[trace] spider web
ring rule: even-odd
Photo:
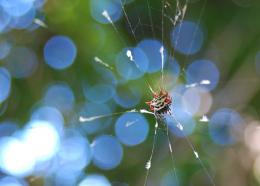
[[[162,45],[159,51],[161,58],[161,68],[160,73],[161,85],[164,86],[165,78],[164,79],[165,63],[164,65],[165,59],[164,60],[165,45],[169,51],[169,56],[172,56],[173,60],[175,57],[175,52],[169,45],[166,41],[169,41],[170,39],[166,37],[165,33],[167,29],[174,28],[179,24],[180,28],[176,36],[176,46],[178,42],[182,24],[186,14],[189,9],[189,0],[179,0],[173,1],[165,0],[161,0],[161,8],[162,9],[158,10],[152,7],[149,0],[145,0],[146,5],[148,10],[148,17],[149,23],[144,24],[139,15],[137,22],[134,24],[131,20],[127,12],[126,7],[124,0],[120,0],[121,8],[123,13],[124,19],[129,29],[130,34],[132,37],[135,43],[137,43],[139,39],[137,33],[139,28],[143,34],[147,28],[148,28],[153,38],[159,39],[161,40]],[[157,142],[158,134],[159,123],[165,123],[162,121],[153,113],[144,109],[133,109],[106,115],[100,115],[89,117],[80,117],[79,121],[83,123],[92,121],[107,117],[117,116],[122,114],[131,112],[152,115],[155,120],[152,148],[148,160],[145,165],[146,172],[144,181],[144,185],[147,185],[151,169],[153,166],[153,159]],[[210,173],[200,157],[199,153],[189,138],[183,133],[184,138],[192,152],[195,158],[198,162],[207,176],[212,185],[216,185]],[[179,181],[176,170],[173,144],[173,137],[169,133],[169,128],[167,124],[164,124],[166,128],[166,132],[168,147],[169,152],[171,160],[172,172],[174,177],[177,182],[177,185],[179,185]],[[107,10],[103,10],[102,14],[112,26],[114,30],[118,36],[121,42],[124,46],[128,46],[123,36],[121,36],[118,26],[114,23]],[[113,67],[101,59],[97,55],[93,58],[95,62],[113,71]],[[191,84],[186,86],[186,88],[190,88],[195,87],[199,85],[206,85],[211,83],[207,80],[203,80],[203,81]],[[154,23],[154,18],[153,14],[154,12],[160,15],[161,23],[160,27],[156,27]],[[176,118],[173,111],[172,115],[170,116],[175,123],[177,123],[177,127],[181,133],[184,127]],[[203,0],[202,6],[197,23],[199,24],[201,20],[207,1],[208,0]],[[189,52],[192,47],[197,30],[196,29],[193,33],[188,49]],[[132,62],[135,60],[132,54],[131,50],[127,50],[126,55]],[[152,87],[146,79],[147,85],[152,93],[155,92]],[[207,117],[203,116],[199,121],[208,121]],[[161,34],[159,37],[155,34],[157,29]],[[186,64],[183,64],[182,68],[184,73],[185,72],[184,68]],[[189,56],[187,54],[186,58],[188,59]],[[164,89],[166,87],[161,87]]]

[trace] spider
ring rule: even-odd
[[[171,114],[171,110],[170,107],[172,103],[172,99],[170,95],[169,95],[167,91],[161,90],[160,91],[157,95],[157,93],[153,93],[153,99],[150,101],[146,102],[147,105],[149,105],[151,111],[154,112],[155,115],[160,117],[161,118],[163,114],[167,114],[167,113]]]

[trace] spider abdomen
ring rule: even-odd
[[[159,94],[154,94],[154,96],[152,100],[148,102],[146,102],[149,106],[151,111],[155,113],[156,114],[160,115],[165,114],[169,112],[170,112],[170,107],[172,103],[172,99],[168,92],[164,91],[160,91]]]

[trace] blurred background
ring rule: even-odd
[[[150,157],[153,144],[154,132],[156,122],[154,116],[141,113],[125,112],[133,109],[149,109],[145,102],[153,98],[149,85],[157,92],[162,88],[168,91],[173,100],[171,110],[178,123],[166,114],[164,123],[160,123],[153,156],[147,182],[148,186],[204,186],[213,185],[205,169],[206,168],[217,186],[253,186],[260,185],[260,124],[259,117],[260,101],[259,97],[260,79],[260,0],[178,0],[7,0],[0,0],[0,186],[133,186],[144,185],[146,174],[145,166]],[[79,118],[106,115],[116,112],[124,112],[118,115],[80,123]],[[172,160],[166,134],[166,126],[169,127],[173,153]],[[189,145],[187,138],[194,144],[195,152]]]

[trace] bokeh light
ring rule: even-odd
[[[188,66],[186,73],[186,79],[188,84],[196,84],[201,87],[209,90],[213,90],[217,85],[219,81],[220,75],[219,71],[215,64],[211,61],[202,59],[204,60],[197,60]],[[210,81],[209,82],[209,84],[202,84],[200,83],[204,80]]]
[[[8,174],[15,176],[21,177],[30,175],[33,171],[35,163],[35,159],[34,154],[32,154],[29,146],[21,141],[13,137],[5,137],[0,139],[0,167],[2,171]]]
[[[0,32],[1,34],[4,30],[5,31],[6,28],[11,20],[11,16],[6,12],[2,6],[0,6],[0,21],[1,19],[0,24]]]
[[[0,60],[4,59],[9,53],[10,52],[11,48],[12,47],[10,42],[6,41],[2,41],[0,44]]]
[[[18,128],[17,124],[15,122],[9,121],[4,121],[0,123],[0,137],[5,137],[5,136],[7,137],[12,135]]]
[[[165,68],[167,71],[168,72],[169,72],[172,77],[171,78],[171,83],[175,83],[181,73],[181,69],[179,63],[176,59],[174,59],[171,57],[170,56],[165,66]]]
[[[171,115],[167,115],[165,119],[166,119],[166,123],[172,133],[179,137],[183,137],[188,136],[192,134],[195,128],[196,124],[192,117],[192,115],[188,113],[181,109],[177,108],[172,108],[172,117]]]
[[[242,129],[241,128],[243,123],[243,121],[240,115],[235,111],[231,109],[227,108],[223,108],[218,110],[212,115],[210,119],[209,132],[211,138],[216,144],[223,145],[231,145],[237,142],[238,141],[238,137],[236,136],[237,132]]]
[[[184,21],[178,25],[177,26],[172,32],[171,34],[171,38],[172,46],[179,52],[186,55],[191,55],[197,53],[201,48],[203,44],[204,39],[204,35],[200,27],[200,26],[193,22],[189,21]]]
[[[102,115],[107,115],[111,114],[111,110],[109,106],[104,104],[90,103],[86,103],[85,105],[81,106],[79,113],[76,116],[75,120],[78,121],[78,119],[80,116],[85,117],[90,117]],[[84,123],[80,123],[80,125],[77,121],[76,124],[78,127],[83,129],[83,131],[87,134],[93,134],[104,129],[108,127],[108,126],[111,122],[111,117],[106,117],[108,118],[105,118],[88,122]]]
[[[102,15],[104,11],[108,11],[107,12],[111,20],[112,21],[114,22],[120,19],[122,15],[121,3],[117,0],[100,0],[98,1],[94,0],[90,0],[90,9],[91,15],[94,19],[100,23],[106,24],[111,22],[103,15]]]
[[[130,80],[137,79],[143,76],[144,74],[147,70],[149,63],[149,62],[144,52],[140,49],[136,47],[137,48],[125,48],[117,55],[116,62],[116,67],[118,72],[121,76],[127,80]]]
[[[101,83],[93,86],[84,86],[84,94],[86,98],[93,102],[98,103],[104,103],[111,99],[113,96],[115,92],[115,91],[114,87],[108,84],[105,84]]]
[[[149,64],[147,72],[152,73],[160,70],[162,66],[162,56],[160,52],[161,48],[163,47],[161,43],[157,40],[149,39],[145,39],[147,40],[142,40],[137,46],[144,52],[149,61]],[[164,48],[163,53],[163,59],[164,59],[163,63],[164,65],[167,59],[167,52],[165,48]]]
[[[35,8],[39,9],[43,7],[42,6],[46,3],[47,0],[34,0],[34,4]]]
[[[93,154],[93,163],[98,167],[101,169],[108,170],[112,169],[118,166],[120,163],[122,159],[123,155],[123,149],[121,145],[118,140],[114,137],[107,135],[102,135],[95,138],[96,139],[92,142],[91,146]]]
[[[1,103],[7,99],[10,93],[11,89],[11,78],[10,74],[7,69],[3,68],[0,67],[0,91],[1,89],[0,94],[0,103]]]
[[[179,84],[175,86],[174,89],[171,90],[170,94],[173,99],[172,101],[173,109],[177,109],[176,108],[180,109],[185,110],[184,105],[185,107],[184,102],[182,98],[185,92],[186,90],[187,92],[187,89],[184,84]]]
[[[115,126],[115,130],[117,138],[124,144],[128,146],[132,146],[137,145],[143,142],[146,138],[148,134],[149,130],[149,126],[147,121],[141,114],[135,113],[126,113],[117,119]]]
[[[18,17],[13,17],[10,23],[9,22],[9,26],[12,28],[19,29],[24,29],[30,26],[33,22],[35,18],[36,12],[36,10],[32,7],[30,10],[23,15]]]
[[[31,115],[31,120],[34,121],[40,120],[41,121],[45,121],[52,125],[60,135],[63,133],[64,120],[63,116],[59,110],[53,107],[45,106],[41,107],[40,107],[34,110],[33,111]]]
[[[182,105],[185,111],[191,114],[191,115],[195,115],[199,110],[201,102],[200,93],[199,95],[199,90],[196,88],[190,88],[188,89],[184,92],[184,93],[182,97]]]
[[[45,185],[57,185],[68,186],[77,185],[78,179],[83,173],[79,171],[71,170],[71,166],[62,166],[56,171],[54,177],[53,175],[52,181],[55,183],[45,183]]]
[[[16,78],[26,78],[32,75],[36,70],[38,66],[38,62],[39,63],[36,55],[33,50],[28,48],[22,47],[13,47],[11,50],[9,55],[4,59],[6,68],[10,71],[11,75]]]
[[[3,186],[27,186],[26,182],[24,180],[9,176],[5,176],[7,177],[2,177],[0,180],[0,185]]]
[[[44,104],[50,106],[55,107],[62,112],[66,114],[67,113],[71,112],[74,106],[75,99],[74,94],[70,86],[65,83],[58,83],[54,84],[51,84],[46,91],[43,100]]]
[[[114,96],[114,100],[115,100],[117,104],[124,108],[131,108],[135,106],[140,102],[142,94],[140,90],[135,87],[132,86],[128,87],[122,86],[118,86],[116,90],[116,92]]]
[[[173,106],[181,108],[185,111],[194,116],[201,116],[207,113],[210,109],[212,105],[212,101],[213,102],[211,94],[209,93],[207,89],[197,86],[193,87],[189,87],[187,88],[183,86],[181,92],[178,92],[178,90],[174,90],[172,94],[173,98],[174,98],[173,102]]]
[[[48,160],[54,156],[58,150],[60,143],[60,138],[58,133],[55,128],[52,124],[46,121],[35,120],[31,120],[27,127],[25,130],[22,138],[25,143],[31,148],[30,153],[36,157],[38,161],[44,161]]]
[[[99,83],[106,84],[112,86],[116,86],[118,82],[117,78],[116,78],[114,73],[109,69],[108,69],[101,67],[100,66],[100,65],[95,63],[94,66],[95,69],[99,77],[100,78],[96,79]]]
[[[259,147],[258,143],[260,139],[260,129],[259,125],[260,123],[257,121],[253,121],[251,122],[250,122],[248,126],[246,128],[244,132],[244,135],[245,143],[253,153],[260,153],[260,145]]]
[[[45,45],[44,50],[44,54],[45,62],[51,67],[58,70],[62,70],[67,68],[72,65],[76,57],[77,53],[77,49],[74,43],[71,39],[66,36],[53,36],[53,37],[49,39]]]
[[[33,1],[31,0],[2,0],[1,2],[1,6],[3,7],[6,12],[12,16],[17,17],[21,16],[25,14],[30,10],[33,5]]]
[[[79,183],[79,185],[77,186],[111,186],[110,182],[109,181],[105,176],[96,174],[92,174],[87,176]]]
[[[7,33],[13,30],[20,29],[29,29],[29,31],[33,24],[35,29],[36,27],[34,23],[36,17],[38,17],[38,13],[41,12],[42,7],[46,1],[44,0],[2,0],[0,3],[0,33]]]
[[[208,113],[210,110],[213,103],[213,98],[210,92],[209,93],[206,89],[199,87],[197,88],[196,88],[200,97],[200,103],[198,111],[196,113],[197,116],[201,116]]]
[[[60,149],[58,153],[59,161],[62,162],[62,166],[71,171],[76,172],[74,171],[79,171],[83,169],[90,163],[92,156],[92,155],[90,147],[88,140],[75,130],[71,129],[67,129],[63,138],[61,144]]]

